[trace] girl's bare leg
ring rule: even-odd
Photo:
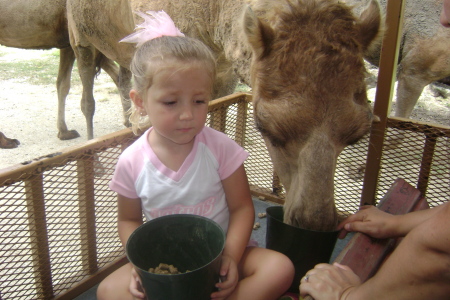
[[[99,285],[97,291],[97,300],[132,300],[133,298],[129,291],[129,288],[131,276],[131,269],[132,267],[130,263],[128,263],[115,271],[105,278]]]
[[[289,258],[282,254],[275,251],[263,248],[253,247],[248,247],[243,256],[239,266],[241,279],[229,299],[274,300],[281,296],[290,286],[294,276],[295,270],[293,265]]]

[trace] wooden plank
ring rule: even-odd
[[[35,159],[29,162],[21,164],[17,164],[0,170],[0,185],[7,185],[22,180],[27,176],[31,176],[37,173],[41,173],[56,166],[64,165],[69,161],[73,161],[76,156],[86,153],[90,153],[99,152],[99,150],[123,144],[125,141],[137,139],[129,127],[125,129],[96,138],[90,140],[73,146],[62,149],[61,152],[52,153]],[[250,93],[235,93],[221,98],[210,101],[209,105],[209,109],[212,110],[222,107],[227,107],[232,104],[243,102],[251,102],[252,96]]]
[[[123,256],[118,259],[114,261],[90,276],[86,279],[79,282],[74,286],[60,294],[55,297],[54,300],[71,300],[82,294],[88,290],[92,288],[101,282],[105,278],[113,272],[127,263],[129,262],[126,256]]]
[[[240,146],[245,147],[245,140],[247,124],[248,106],[248,102],[246,101],[242,101],[237,104],[237,111],[236,126],[236,130],[234,139]]]
[[[386,32],[384,37],[381,51],[378,78],[374,108],[374,114],[379,117],[380,122],[374,122],[371,129],[366,166],[366,170],[364,177],[363,189],[360,203],[374,204],[380,169],[387,121],[387,116],[390,110],[390,106],[395,82],[402,28],[403,22],[404,0],[387,1],[386,14]]]
[[[427,134],[422,156],[422,159],[418,179],[417,185],[417,189],[421,191],[421,193],[425,195],[428,186],[428,182],[430,177],[433,159],[437,141],[436,137]]]
[[[54,296],[50,255],[47,231],[47,222],[45,210],[45,201],[44,192],[43,175],[41,174],[31,179],[24,182],[25,184],[27,206],[29,230],[31,239],[30,244],[30,248],[32,253],[36,291],[38,295],[42,295],[46,299],[50,299]]]
[[[360,277],[363,282],[373,276],[389,254],[390,254],[400,240],[398,239],[378,239],[372,238],[367,235],[360,233],[356,233],[350,240],[346,246],[337,257],[334,261],[348,266]],[[418,190],[402,179],[397,179],[380,202],[378,208],[391,214],[398,215],[407,213],[413,211],[429,208],[427,201]]]
[[[92,274],[98,271],[97,260],[95,208],[95,191],[94,193],[95,186],[94,182],[95,166],[95,157],[92,156],[88,159],[77,161],[77,176],[78,182],[79,208],[80,236],[82,240],[81,243],[81,257],[83,270],[88,274]]]

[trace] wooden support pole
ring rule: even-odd
[[[25,186],[27,206],[29,230],[30,234],[30,246],[33,258],[34,274],[37,294],[42,296],[45,299],[50,299],[54,296],[51,267],[49,243],[48,242],[47,226],[45,208],[44,194],[43,175],[40,174],[25,181]]]
[[[404,5],[405,0],[391,0],[387,2],[386,15],[387,30],[383,42],[381,53],[377,87],[374,108],[374,114],[380,118],[380,122],[373,123],[370,135],[368,153],[364,178],[363,189],[360,204],[375,204],[376,191],[380,166],[385,132],[391,99],[392,99],[394,85],[396,80],[396,74],[398,58],[398,52],[402,29]]]
[[[245,135],[247,127],[248,104],[248,103],[245,99],[244,99],[237,104],[237,113],[236,126],[235,141],[240,145],[245,148]]]
[[[432,163],[435,149],[437,142],[437,137],[432,135],[426,135],[426,138],[422,158],[418,181],[417,183],[417,187],[423,195],[426,195],[426,191],[428,186],[428,182],[430,177]]]
[[[93,154],[91,157],[77,161],[78,175],[78,187],[79,203],[80,225],[81,249],[82,263],[83,271],[88,274],[92,274],[98,271],[97,258],[95,212],[94,176],[94,168],[95,158]]]

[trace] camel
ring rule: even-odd
[[[58,115],[57,119],[58,137],[62,140],[66,140],[76,138],[80,136],[76,130],[68,130],[65,120],[65,101],[70,89],[70,81],[72,68],[75,60],[74,52],[70,45],[68,28],[66,16],[66,0],[39,1],[21,0],[14,1],[0,0],[0,9],[2,13],[0,16],[0,44],[10,47],[29,49],[47,49],[56,48],[60,49],[60,58],[58,75],[56,80],[58,99]],[[92,91],[93,85],[93,80],[90,81],[82,80],[83,86],[83,97],[81,103],[81,108],[86,118],[87,126],[87,135],[88,139],[93,139],[93,130],[94,100],[93,95],[87,95],[88,91]],[[94,56],[96,71],[100,68],[104,69],[110,76],[117,85],[119,85],[119,73],[117,68],[113,61],[103,56],[100,52],[96,52]],[[12,146],[10,143],[1,143],[0,148]]]
[[[119,43],[120,39],[133,32],[134,28],[134,21],[128,1],[104,1],[94,0],[90,1],[72,0],[66,0],[67,16],[70,45],[74,51],[83,85],[90,88],[83,89],[82,102],[87,104],[81,108],[93,114],[95,108],[95,104],[92,87],[97,68],[97,57],[102,56],[112,64],[118,63],[119,67],[118,75],[116,84],[118,87],[122,102],[124,117],[126,126],[129,126],[128,113],[131,103],[129,96],[129,92],[131,88],[131,74],[129,67],[135,48],[131,44]]]
[[[315,230],[334,230],[338,220],[333,198],[335,165],[338,155],[346,146],[354,143],[368,132],[374,117],[367,100],[363,54],[380,35],[381,19],[380,9],[377,1],[372,1],[358,20],[349,7],[336,0],[284,0],[265,3],[264,10],[247,8],[244,15],[244,26],[247,39],[252,48],[251,81],[253,89],[254,116],[257,127],[263,135],[277,173],[286,190],[286,201],[284,207],[284,221],[289,224]]]
[[[433,82],[444,80],[450,76],[450,36],[450,31],[439,24],[439,18],[442,7],[442,1],[407,0],[405,4],[404,21],[399,53],[397,81],[398,80],[396,105],[394,116],[398,117],[409,118],[425,86]],[[371,48],[364,56],[372,65],[379,66],[380,46]],[[359,11],[371,0],[344,0],[348,4],[354,6],[355,13]],[[379,0],[381,6],[385,11],[386,7],[386,0]]]

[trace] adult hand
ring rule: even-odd
[[[349,267],[335,263],[333,265],[327,264],[322,264],[316,265],[314,269],[310,270],[300,281],[300,296],[303,297],[309,295],[316,300],[320,300],[324,299],[329,300],[334,300],[345,299],[351,292],[353,288],[362,284],[360,279]]]
[[[239,278],[237,266],[236,262],[229,256],[223,255],[221,265],[220,272],[221,282],[217,283],[216,287],[220,290],[211,294],[211,299],[226,299],[234,290],[238,282]]]
[[[132,267],[131,274],[131,278],[129,287],[130,293],[131,293],[133,297],[140,299],[145,299],[145,295],[143,291],[142,284],[140,280],[139,276],[136,271],[134,267]]]
[[[347,232],[361,232],[367,234],[372,237],[377,238],[388,238],[396,236],[395,227],[393,224],[396,217],[388,213],[382,211],[375,207],[371,205],[365,205],[367,206],[362,206],[358,212],[348,217],[338,225],[337,229],[345,229],[340,232],[339,238],[344,238]]]
[[[450,0],[444,0],[440,18],[440,23],[445,27],[450,27]]]

